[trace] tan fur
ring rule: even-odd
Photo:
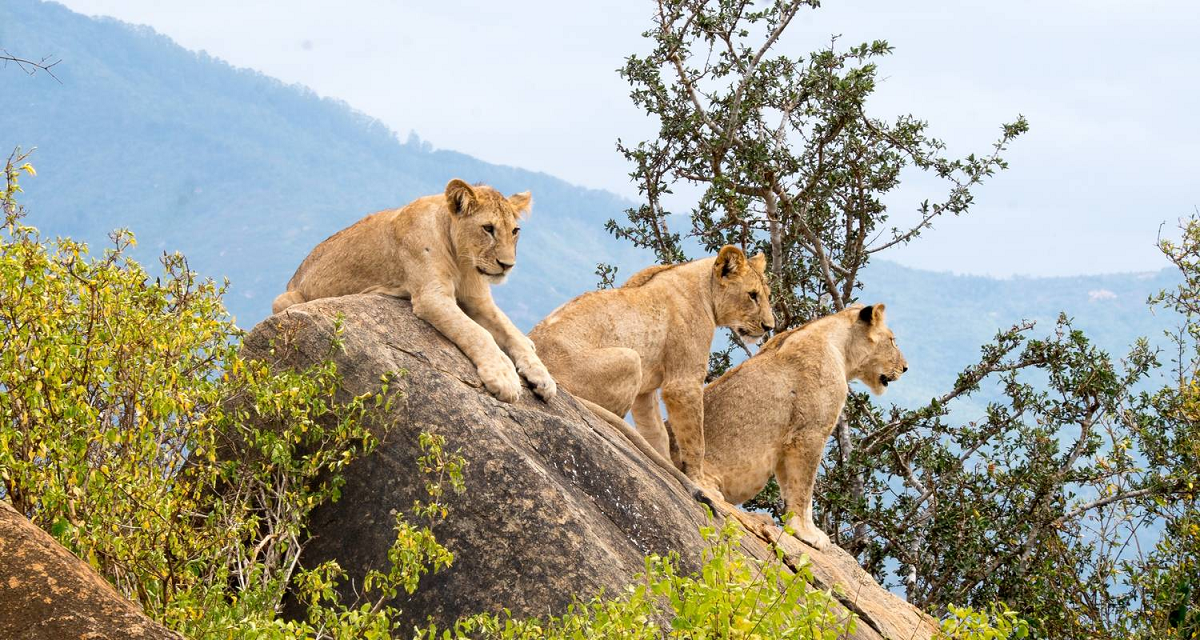
[[[414,314],[431,324],[454,343],[473,361],[485,386],[502,401],[513,402],[519,397],[522,375],[540,397],[548,399],[554,396],[557,386],[535,352],[532,342],[522,334],[493,302],[489,283],[502,283],[515,263],[519,217],[532,206],[528,191],[507,198],[488,186],[471,186],[457,178],[449,182],[444,193],[421,198],[402,208],[378,212],[331,236],[316,247],[297,269],[285,292],[275,299],[272,310],[277,314],[292,305],[321,298],[360,293],[377,293],[411,299]]]
[[[535,327],[530,335],[550,371],[564,388],[620,417],[632,410],[638,431],[663,459],[669,458],[668,436],[657,404],[660,389],[680,450],[679,468],[702,488],[715,491],[715,485],[704,474],[703,387],[715,327],[730,326],[742,336],[758,339],[775,323],[764,278],[765,258],[762,253],[748,260],[739,247],[725,246],[717,256],[673,266],[655,266],[637,273],[621,288],[586,293],[563,305]]]
[[[884,320],[884,304],[864,308],[856,306],[775,336],[756,355],[728,372],[705,388],[704,405],[705,471],[714,477],[725,498],[736,505],[756,495],[774,473],[787,509],[795,516],[787,523],[802,540],[820,549],[828,548],[830,540],[812,521],[812,493],[817,470],[828,438],[845,404],[850,379],[862,380],[875,394],[883,393],[887,383],[898,379],[908,366]]]

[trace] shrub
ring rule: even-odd
[[[136,241],[128,231],[117,231],[101,257],[92,257],[86,245],[63,238],[48,240],[22,221],[25,213],[16,201],[21,174],[36,175],[23,154],[13,153],[6,164],[0,203],[4,217],[0,237],[0,496],[84,560],[154,618],[189,635],[208,637],[322,637],[330,624],[387,627],[383,606],[350,622],[351,613],[332,603],[327,591],[341,569],[327,564],[306,572],[297,566],[309,512],[322,503],[337,499],[345,466],[376,445],[362,420],[366,409],[389,402],[388,377],[374,394],[340,399],[337,367],[329,359],[303,371],[275,370],[269,362],[248,361],[239,355],[242,335],[222,305],[223,285],[197,278],[178,253],[162,257],[163,272],[154,278],[125,253]],[[397,521],[396,567],[371,579],[371,588],[386,594],[413,587],[423,572],[447,565],[451,557],[425,529]],[[295,585],[312,607],[309,623],[282,622],[275,614],[288,585]],[[440,439],[427,436],[423,464],[461,474],[461,463],[442,452]]]
[[[618,598],[606,598],[602,594],[586,602],[577,602],[561,617],[514,619],[508,614],[482,614],[460,620],[453,629],[428,628],[418,637],[426,639],[495,638],[504,640],[590,638],[635,639],[664,637],[697,640],[711,638],[784,638],[800,640],[832,640],[853,632],[854,618],[840,619],[837,612],[842,610],[831,593],[812,587],[812,573],[805,562],[793,571],[778,558],[765,563],[744,555],[739,548],[740,526],[728,519],[722,528],[704,527],[700,531],[710,545],[704,552],[700,574],[686,575],[679,573],[677,554],[647,556],[644,574]]]

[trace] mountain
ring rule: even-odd
[[[5,0],[0,6],[0,47],[28,56],[55,55],[64,61],[54,69],[62,84],[43,74],[30,78],[14,69],[0,69],[0,149],[38,147],[33,161],[40,174],[25,181],[29,221],[48,235],[69,235],[102,246],[108,230],[128,226],[140,238],[136,256],[147,262],[163,251],[182,250],[199,273],[231,280],[227,303],[243,328],[260,321],[303,257],[322,239],[373,211],[402,205],[421,195],[439,193],[452,177],[491,184],[506,192],[533,191],[533,217],[525,224],[517,269],[508,284],[495,290],[498,303],[526,330],[563,301],[594,286],[596,262],[617,263],[622,279],[651,261],[651,256],[607,235],[602,224],[632,204],[610,193],[576,187],[545,174],[489,164],[460,153],[436,150],[413,135],[403,142],[385,126],[345,104],[181,47],[149,28],[82,16],[56,4],[29,0]],[[996,332],[1026,318],[1040,321],[1034,335],[1046,335],[1062,310],[1111,354],[1122,354],[1138,335],[1159,336],[1174,320],[1152,315],[1143,303],[1149,294],[1175,282],[1171,272],[1054,278],[994,279],[918,271],[878,261],[865,271],[862,300],[887,302],[890,321],[913,370],[889,391],[889,399],[908,406],[944,392]]]
[[[892,263],[881,262],[870,264],[864,276],[863,302],[884,301],[888,304],[888,320],[912,370],[897,384],[889,387],[887,399],[903,406],[918,406],[950,389],[961,370],[979,361],[980,347],[1000,332],[1026,319],[1037,323],[1030,336],[1041,338],[1051,335],[1060,312],[1068,316],[1074,328],[1082,330],[1096,345],[1115,359],[1125,355],[1138,337],[1147,337],[1154,346],[1166,346],[1163,331],[1178,324],[1178,317],[1160,310],[1155,312],[1146,305],[1148,296],[1179,283],[1178,273],[1168,269],[1153,272],[1045,278],[1016,277],[1003,279],[930,272],[906,268]],[[969,406],[981,411],[983,402],[998,397],[986,388]]]
[[[5,0],[0,6],[0,45],[12,52],[44,52],[63,59],[54,70],[62,84],[43,74],[30,78],[12,68],[0,69],[0,149],[38,147],[32,159],[40,175],[25,182],[29,222],[49,234],[70,235],[100,245],[113,227],[129,227],[139,238],[138,258],[152,259],[163,251],[183,250],[197,272],[231,279],[228,306],[246,328],[269,314],[271,299],[282,291],[295,268],[316,243],[372,211],[400,206],[420,196],[440,192],[451,177],[490,184],[507,193],[529,190],[535,195],[532,216],[525,225],[517,273],[499,294],[516,322],[529,328],[563,299],[594,283],[595,264],[604,256],[619,263],[626,273],[645,260],[637,251],[609,237],[601,226],[630,204],[609,193],[576,187],[547,175],[485,163],[460,153],[433,150],[414,136],[403,142],[382,124],[341,103],[181,47],[149,28],[82,16],[56,4],[27,0]]]

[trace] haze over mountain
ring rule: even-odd
[[[532,190],[535,204],[522,241],[519,270],[504,291],[512,317],[527,328],[557,303],[595,280],[592,273],[599,258],[611,258],[630,268],[639,263],[634,250],[608,237],[601,225],[628,205],[609,193],[575,187],[547,175],[484,163],[462,154],[433,150],[414,137],[402,142],[381,124],[336,101],[320,99],[310,92],[184,49],[149,29],[75,14],[58,4],[13,0],[0,6],[0,43],[11,51],[47,51],[65,60],[53,70],[62,84],[45,75],[29,78],[10,68],[0,75],[0,148],[34,147],[39,177],[27,181],[24,202],[32,213],[30,222],[49,234],[68,235],[99,243],[113,227],[128,227],[138,235],[142,259],[176,249],[184,252],[198,272],[232,280],[227,304],[246,328],[269,313],[270,303],[308,251],[324,238],[372,211],[403,205],[419,196],[441,192],[452,177],[487,183],[507,193]]]
[[[147,263],[163,251],[183,251],[200,274],[231,280],[227,304],[244,328],[262,319],[302,258],[321,240],[372,211],[402,205],[419,196],[439,192],[452,177],[491,184],[506,192],[533,191],[534,212],[524,227],[517,270],[508,284],[495,290],[500,305],[525,330],[563,301],[596,285],[596,262],[617,263],[621,280],[653,258],[606,234],[602,224],[632,204],[610,193],[576,187],[548,175],[486,163],[453,151],[435,150],[414,136],[402,142],[390,129],[344,104],[181,47],[150,29],[76,14],[59,5],[31,0],[6,0],[0,7],[0,46],[27,56],[51,54],[64,60],[54,70],[62,84],[43,74],[30,78],[11,68],[0,70],[0,149],[38,147],[32,159],[40,174],[24,182],[29,221],[48,235],[66,235],[90,241],[98,249],[111,228],[128,226],[139,238],[138,257]],[[924,400],[946,389],[958,371],[978,358],[978,347],[997,331],[1024,319],[1039,319],[1039,336],[1049,331],[1058,312],[1065,311],[1104,347],[1119,354],[1139,335],[1159,336],[1169,320],[1151,315],[1144,304],[1147,295],[1174,281],[1170,272],[1045,279],[1023,278],[1000,280],[925,272],[877,261],[866,273],[863,301],[887,301],[891,322],[914,370],[888,394],[902,404]]]

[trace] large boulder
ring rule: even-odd
[[[443,626],[464,615],[507,608],[517,617],[564,612],[574,597],[620,593],[643,569],[646,554],[679,552],[684,569],[696,569],[704,544],[697,529],[706,523],[706,512],[675,479],[647,459],[614,428],[594,416],[563,391],[547,404],[526,390],[516,404],[501,403],[487,393],[468,359],[436,330],[412,315],[409,302],[381,296],[361,295],[315,301],[293,307],[260,323],[245,340],[245,355],[300,369],[329,356],[337,317],[341,317],[343,349],[334,354],[347,395],[377,391],[385,373],[404,372],[391,386],[399,392],[388,410],[371,416],[381,444],[372,454],[349,465],[340,501],[318,507],[311,522],[312,535],[301,561],[308,567],[333,558],[349,573],[341,594],[349,600],[369,569],[386,567],[396,512],[409,512],[415,500],[423,499],[425,478],[417,466],[420,432],[439,433],[467,459],[466,493],[449,496],[450,517],[434,526],[436,537],[456,555],[453,567],[424,578],[414,596],[401,595],[394,604],[404,611],[406,625],[422,625],[430,617]],[[792,565],[807,553],[819,586],[833,589],[845,607],[839,612],[859,618],[855,638],[910,640],[931,637],[934,620],[877,585],[848,555],[837,549],[822,553],[726,505],[719,505],[717,518],[734,517],[752,533],[742,539],[746,552],[763,559],[775,557],[771,545],[779,545]]]
[[[137,606],[123,597],[88,565],[59,544],[50,536],[4,502],[0,500],[0,638],[7,640],[57,640],[75,638],[88,640],[163,639],[182,640],[180,636],[146,617]]]

